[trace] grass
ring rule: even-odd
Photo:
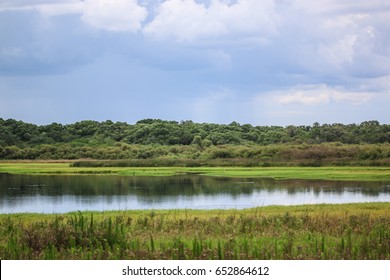
[[[181,210],[94,212],[78,212],[58,215],[36,214],[22,214],[0,215],[0,259],[386,259],[390,259],[390,203],[364,203],[360,204],[290,206],[276,206],[239,210]]]
[[[277,180],[294,179],[336,180],[354,180],[377,181],[390,181],[390,167],[71,167],[69,163],[53,163],[31,162],[2,162],[0,165],[0,172],[4,173],[37,175],[54,174],[72,175],[107,174],[125,176],[170,176],[183,173],[198,174],[210,176],[239,177],[266,178],[272,178]]]

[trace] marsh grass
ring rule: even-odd
[[[10,163],[0,162],[0,173],[39,175],[51,174],[50,175],[109,175],[132,176],[170,176],[180,174],[196,174],[208,176],[235,177],[266,178],[272,178],[276,180],[301,179],[329,180],[380,181],[390,181],[390,167],[363,167],[355,166],[333,167],[298,167],[294,166],[276,167],[234,167],[230,166],[222,167],[189,167],[181,166],[162,167],[158,166],[150,167],[135,167],[99,166],[73,167],[68,163],[46,163],[30,162],[31,163],[14,162]]]
[[[195,211],[189,210],[109,212],[96,213],[80,212],[58,215],[21,214],[0,216],[0,259],[7,259],[390,259],[390,203],[369,203],[352,205],[322,205],[287,207],[269,207],[241,210]]]

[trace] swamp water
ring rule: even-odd
[[[150,209],[229,209],[234,208],[238,209],[272,205],[291,205],[333,203],[380,202],[390,202],[390,182],[360,182],[299,180],[277,181],[266,179],[231,178],[211,177],[195,175],[182,175],[167,177],[129,177],[100,175],[72,176],[64,176],[60,175],[50,176],[13,175],[0,173],[0,213],[20,213],[24,212],[45,213],[60,213],[91,210],[96,211]]]

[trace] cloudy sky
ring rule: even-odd
[[[47,124],[52,122],[69,123],[87,119],[122,121],[132,123],[144,118],[158,118],[166,120],[225,123],[234,121],[256,125],[277,125],[325,123],[359,123],[366,120],[375,120],[390,124],[390,1],[384,0],[117,0],[0,0],[0,118],[11,118],[39,124]]]

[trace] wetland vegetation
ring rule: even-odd
[[[100,162],[97,163],[89,161],[85,167],[76,162],[72,163],[66,162],[0,162],[0,172],[12,174],[53,175],[85,175],[92,174],[130,176],[169,176],[181,174],[195,174],[211,176],[230,177],[237,177],[268,178],[277,180],[298,179],[327,180],[342,180],[365,181],[390,181],[390,167],[178,167],[119,167],[116,161],[104,163]]]
[[[390,203],[365,203],[361,204],[294,206],[284,207],[276,206],[239,210],[211,210],[205,211],[179,210],[99,212],[77,212],[59,215],[25,214],[0,215],[0,259],[7,259],[377,259],[390,259]]]

